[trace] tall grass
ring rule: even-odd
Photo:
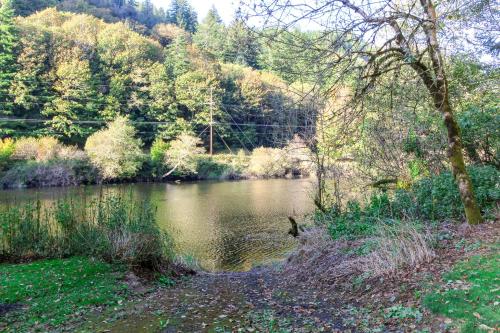
[[[387,224],[379,224],[376,228],[375,236],[371,240],[375,249],[361,259],[361,268],[364,272],[368,272],[374,276],[386,275],[397,272],[400,268],[409,267],[416,267],[422,263],[429,262],[434,258],[435,254],[431,246],[432,240],[431,234],[425,230],[424,226],[416,222],[402,221],[391,225]]]
[[[169,267],[173,259],[172,242],[167,233],[159,229],[155,220],[155,209],[147,202],[134,201],[130,196],[102,195],[98,198],[87,202],[78,198],[65,198],[44,207],[40,201],[32,202],[22,205],[0,208],[0,261],[15,261],[40,258],[59,258],[77,255],[98,257],[109,262],[125,264],[133,268],[147,268],[162,271]]]

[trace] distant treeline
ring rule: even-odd
[[[223,23],[214,7],[199,25],[196,14],[187,1],[173,1],[168,11],[153,7],[149,1],[81,1],[66,0],[14,1],[6,0],[1,9],[1,19],[10,37],[0,49],[6,60],[0,79],[0,137],[53,136],[65,143],[83,146],[87,138],[119,115],[127,116],[137,131],[138,137],[149,147],[157,137],[169,142],[183,133],[195,134],[208,144],[208,127],[211,113],[215,124],[215,149],[221,151],[230,147],[250,150],[259,146],[284,146],[298,131],[314,130],[313,103],[302,95],[310,87],[271,68],[273,63],[271,52],[262,39],[247,28],[243,22],[237,19],[228,26]]]

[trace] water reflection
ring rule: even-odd
[[[292,214],[298,216],[306,214],[313,210],[309,194],[311,183],[307,180],[292,180],[276,179],[232,182],[204,182],[180,184],[145,184],[111,185],[102,187],[94,186],[70,188],[0,191],[0,203],[4,204],[39,199],[46,205],[61,197],[69,195],[77,200],[90,200],[98,196],[101,190],[105,193],[130,193],[139,199],[150,199],[157,207],[157,216],[159,225],[171,232],[178,251],[185,255],[190,255],[197,259],[204,268],[211,270],[246,270],[257,264],[280,257],[297,244],[287,233],[289,226],[287,216]]]

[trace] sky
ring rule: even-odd
[[[198,14],[198,20],[202,21],[213,4],[217,9],[220,15],[225,23],[229,23],[233,20],[235,12],[238,6],[239,0],[190,0],[191,5],[192,5]],[[170,4],[171,0],[151,0],[155,5],[159,7],[168,8]]]

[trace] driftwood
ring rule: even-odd
[[[304,228],[302,226],[298,226],[298,225],[296,221],[293,217],[289,216],[288,219],[292,226],[290,230],[289,229],[288,234],[292,235],[295,238],[299,236],[299,230],[303,232],[304,232]]]

